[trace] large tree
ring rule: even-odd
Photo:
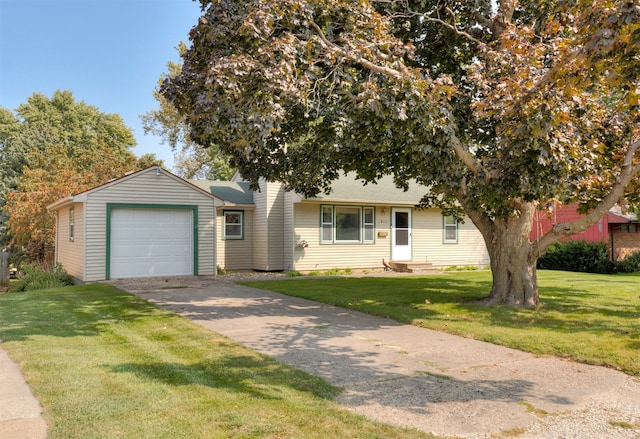
[[[401,188],[415,180],[431,188],[421,202],[460,215],[466,213],[483,235],[491,260],[493,287],[486,302],[533,307],[539,302],[535,262],[551,243],[589,227],[617,202],[637,203],[640,136],[640,6],[629,0],[551,0],[547,1],[359,0],[219,0],[202,2],[203,15],[190,34],[191,48],[183,54],[182,73],[166,80],[161,91],[186,119],[192,139],[201,145],[219,145],[245,177],[255,184],[261,177],[285,182],[289,188],[310,196],[328,189],[341,170],[354,171],[365,181],[372,181],[390,173]],[[578,202],[586,216],[576,222],[559,224],[534,243],[529,238],[535,211],[552,202]]]
[[[70,91],[56,91],[51,98],[37,93],[28,98],[27,103],[20,105],[13,116],[8,110],[2,110],[3,118],[0,122],[0,171],[3,183],[1,195],[2,209],[8,228],[6,236],[15,252],[23,252],[31,259],[42,259],[48,250],[53,249],[54,225],[53,219],[46,209],[47,205],[58,199],[87,189],[122,175],[127,171],[136,170],[159,163],[154,156],[145,156],[139,159],[129,150],[136,144],[133,135],[119,115],[102,113],[97,108],[75,100]]]
[[[176,174],[186,179],[208,179],[212,180],[221,179],[225,180],[230,178],[235,171],[229,166],[228,158],[224,156],[217,145],[209,145],[206,149],[191,140],[189,134],[189,127],[184,118],[175,108],[160,92],[160,88],[165,79],[175,78],[181,71],[181,65],[173,62],[167,62],[168,71],[161,76],[158,86],[152,93],[158,104],[158,108],[150,111],[140,116],[145,134],[150,133],[160,137],[163,144],[169,145],[174,153],[175,162],[174,167]],[[177,48],[178,52],[182,55],[188,50],[185,43],[181,42]]]

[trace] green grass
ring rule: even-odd
[[[315,279],[304,278],[285,281],[263,281],[244,284],[396,319],[400,321],[543,355],[555,355],[591,364],[609,366],[633,375],[640,375],[640,275],[600,275],[552,271],[538,272],[541,305],[535,309],[516,309],[503,306],[484,306],[476,303],[488,294],[491,287],[491,273],[487,271],[472,272],[452,272],[436,276],[410,277]]]
[[[0,295],[0,345],[19,365],[32,389],[42,404],[49,429],[48,438],[111,438],[115,437],[164,438],[427,438],[431,435],[373,422],[340,408],[332,400],[340,391],[321,379],[292,368],[235,343],[230,340],[114,287],[105,285],[87,285],[31,292]]]

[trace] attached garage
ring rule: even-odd
[[[216,249],[216,222],[217,208],[225,204],[221,199],[177,176],[160,168],[152,167],[117,179],[82,193],[62,199],[47,207],[56,215],[56,261],[62,264],[68,272],[80,282],[100,281],[115,278],[193,275],[215,275],[217,266]]]
[[[121,278],[144,277],[163,275],[192,275],[196,265],[197,255],[194,251],[197,247],[194,243],[194,216],[195,206],[137,207],[108,205],[108,245],[109,257],[107,271],[107,278]]]

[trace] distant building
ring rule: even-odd
[[[590,242],[606,242],[610,256],[613,261],[621,261],[629,254],[635,251],[640,251],[640,222],[638,216],[633,213],[623,213],[619,206],[615,206],[595,224],[580,233],[571,236],[570,239],[577,240],[584,240]],[[538,211],[534,219],[533,229],[531,233],[531,241],[535,240],[550,230],[555,224],[574,221],[584,216],[577,211],[578,204],[571,204],[555,208],[550,211]]]

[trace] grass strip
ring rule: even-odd
[[[332,401],[340,391],[321,379],[287,366],[198,326],[187,320],[109,285],[87,285],[31,292],[0,295],[0,345],[19,365],[33,391],[43,405],[51,439],[72,437],[93,438],[132,437],[143,438],[433,438],[428,434],[373,422],[343,409]]]
[[[510,347],[541,355],[554,355],[590,364],[607,366],[621,370],[631,375],[640,375],[640,275],[603,275],[539,270],[538,274],[541,305],[534,309],[517,309],[499,305],[489,306],[479,305],[478,301],[487,296],[491,288],[491,275],[490,271],[452,272],[441,275],[401,277],[369,277],[317,278],[303,277],[243,283],[242,284],[352,309],[424,327]]]

